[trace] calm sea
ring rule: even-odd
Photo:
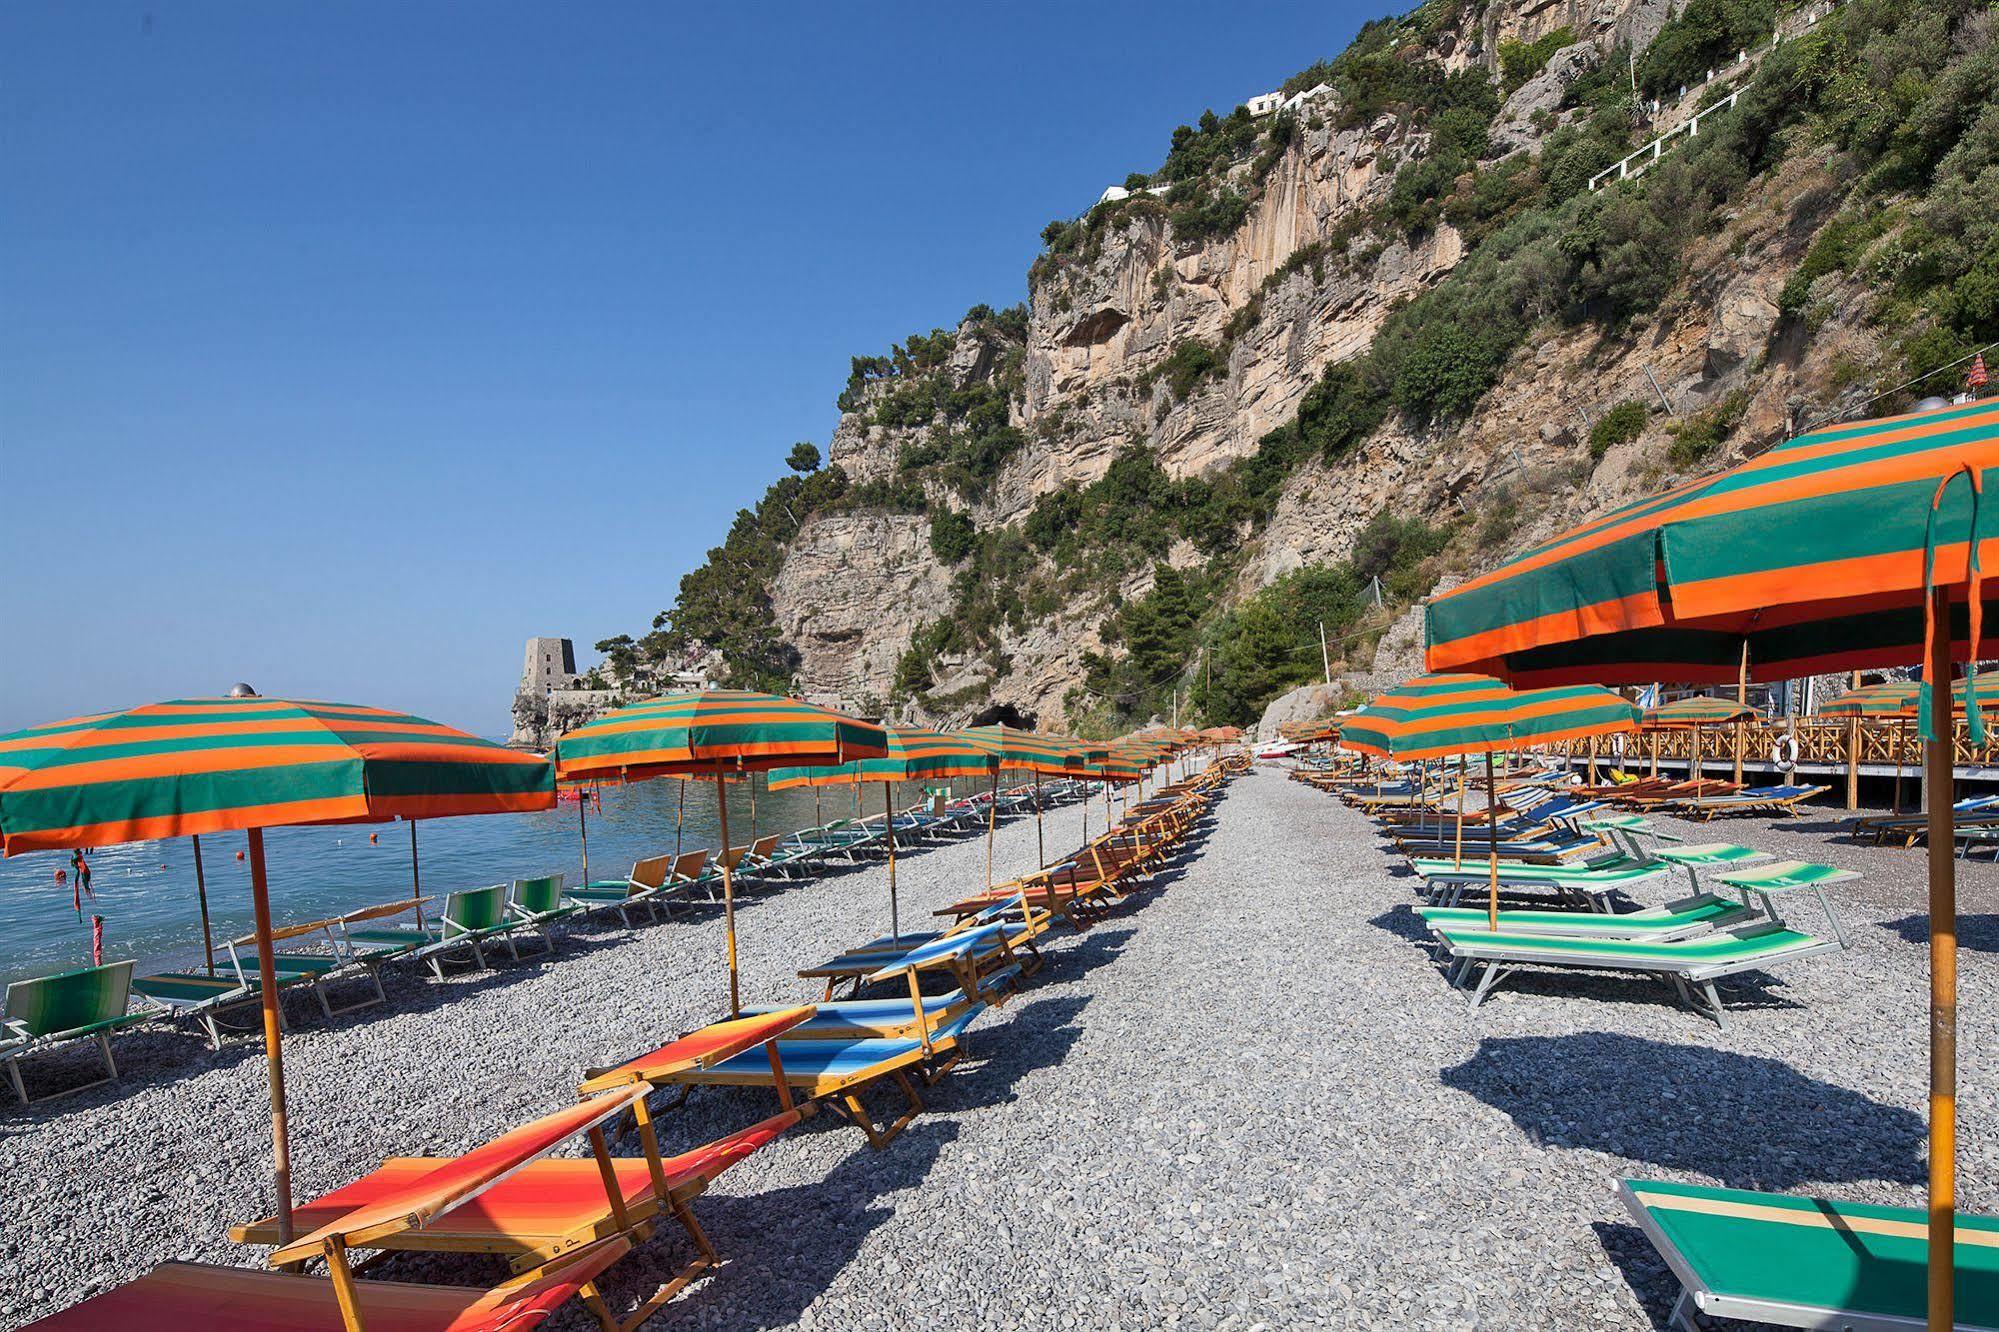
[[[57,883],[56,872],[68,869],[69,851],[31,852],[0,861],[0,980],[84,964],[90,960],[90,916],[103,916],[105,959],[137,958],[142,969],[182,968],[202,961],[202,941],[192,844],[183,839],[104,848],[89,854],[94,898],[85,898],[79,919],[70,885]],[[410,824],[271,829],[265,836],[269,891],[275,924],[315,919],[410,894],[412,883]],[[421,886],[426,897],[521,877],[565,872],[573,885],[584,879],[578,805],[567,803],[544,813],[421,821],[415,825]],[[637,858],[673,851],[680,782],[664,779],[606,790],[585,810],[591,878],[622,877]],[[202,861],[212,930],[217,944],[252,929],[245,834],[219,833],[201,837]],[[755,826],[759,833],[789,831],[854,813],[851,790],[822,789],[816,806],[811,790],[767,791],[756,779]],[[683,839],[687,851],[719,844],[719,826],[713,783],[686,782]],[[738,845],[750,838],[751,798],[745,783],[733,783],[729,795],[730,832]],[[879,785],[862,788],[866,814],[879,814],[883,802]],[[921,799],[921,788],[905,784],[895,793],[898,808]]]

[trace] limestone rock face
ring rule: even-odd
[[[1535,125],[1536,118],[1555,117],[1560,111],[1562,100],[1572,86],[1601,63],[1604,54],[1593,42],[1579,41],[1556,52],[1539,74],[1525,82],[1508,97],[1491,131],[1495,151],[1500,155],[1538,146],[1543,134]]]
[[[782,635],[802,656],[798,687],[805,698],[868,711],[889,697],[897,661],[917,626],[946,612],[951,603],[948,571],[939,566],[929,543],[930,523],[926,517],[850,511],[809,520],[791,544],[773,588],[773,608]]]
[[[1312,721],[1331,715],[1347,696],[1349,690],[1342,684],[1329,685],[1321,682],[1303,685],[1280,696],[1267,705],[1257,725],[1256,736],[1260,742],[1278,739],[1280,726],[1299,722]]]

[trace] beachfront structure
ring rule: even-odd
[[[1285,98],[1281,89],[1251,97],[1242,105],[1254,119],[1279,113],[1296,114],[1307,103],[1333,91],[1332,86],[1323,82]],[[1098,205],[1117,202],[1130,197],[1135,192],[1121,185],[1111,185],[1102,192],[1097,201]],[[1170,187],[1163,185],[1147,187],[1143,192],[1156,197],[1165,195]]]
[[[527,639],[520,690],[524,693],[544,695],[554,690],[573,688],[580,677],[577,671],[573,641],[566,638],[538,636]]]

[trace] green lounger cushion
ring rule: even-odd
[[[1767,854],[1747,847],[1724,843],[1710,843],[1657,849],[1652,852],[1655,858],[1686,866],[1705,866],[1746,863],[1763,857]]]
[[[137,1021],[145,1015],[127,1013],[134,964],[130,960],[99,966],[83,968],[15,982],[6,987],[5,1018],[29,1037],[59,1040]]]
[[[1636,912],[1607,914],[1590,911],[1501,910],[1499,919],[1501,933],[1568,934],[1602,938],[1640,938],[1703,926],[1715,927],[1741,920],[1748,912],[1741,904],[1705,893],[1678,905],[1678,909],[1650,909]],[[1489,919],[1488,912],[1481,908],[1431,907],[1418,909],[1419,916],[1432,927],[1478,929]]]
[[[1814,888],[1860,878],[1856,872],[1821,864],[1790,860],[1718,876],[1719,881],[1731,886],[1761,892],[1780,892],[1802,888]]]
[[[1641,882],[1666,872],[1661,865],[1628,857],[1619,857],[1593,866],[1500,864],[1499,875],[1502,885],[1509,881],[1564,885],[1612,887]],[[1463,865],[1440,859],[1412,859],[1411,864],[1418,875],[1425,878],[1448,877],[1487,877],[1490,864],[1477,860],[1468,850]]]
[[[1881,1320],[1905,1320],[1909,1328],[1921,1328],[1926,1313],[1926,1217],[1920,1208],[1882,1206],[1647,1180],[1624,1180],[1621,1192],[1643,1227],[1707,1311],[1738,1317],[1761,1316],[1796,1326],[1843,1326],[1843,1322],[1822,1316],[1806,1321],[1816,1311]],[[1954,1249],[1957,1327],[1999,1329],[1999,1220],[1959,1212]]]
[[[259,978],[253,973],[246,983],[239,983],[232,974],[208,975],[204,973],[163,973],[136,979],[133,983],[134,991],[149,999],[175,1007],[189,1007],[254,998],[260,990]]]
[[[1743,962],[1820,942],[1811,935],[1780,927],[1740,931],[1725,931],[1683,940],[1665,941],[1598,939],[1473,930],[1446,930],[1441,936],[1454,947],[1466,947],[1481,951],[1502,950],[1510,954],[1531,954],[1584,967],[1597,960],[1609,966],[1658,964],[1706,966]]]

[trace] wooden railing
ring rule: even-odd
[[[1811,718],[1792,723],[1763,721],[1703,728],[1698,738],[1703,766],[1734,761],[1739,732],[1742,758],[1747,766],[1772,768],[1772,753],[1781,737],[1795,736],[1797,766],[1844,769],[1852,760],[1856,729],[1859,765],[1866,768],[1894,767],[1898,760],[1912,770],[1920,764],[1921,747],[1913,723],[1860,722],[1857,729],[1851,721]],[[1578,760],[1594,755],[1600,763],[1613,763],[1629,771],[1647,770],[1655,752],[1660,760],[1683,766],[1692,759],[1695,737],[1689,728],[1625,735],[1621,757],[1610,739],[1569,742],[1561,748]],[[1973,745],[1962,718],[1956,722],[1955,759],[1957,766],[1999,768],[1999,724],[1992,727],[1984,744]]]

